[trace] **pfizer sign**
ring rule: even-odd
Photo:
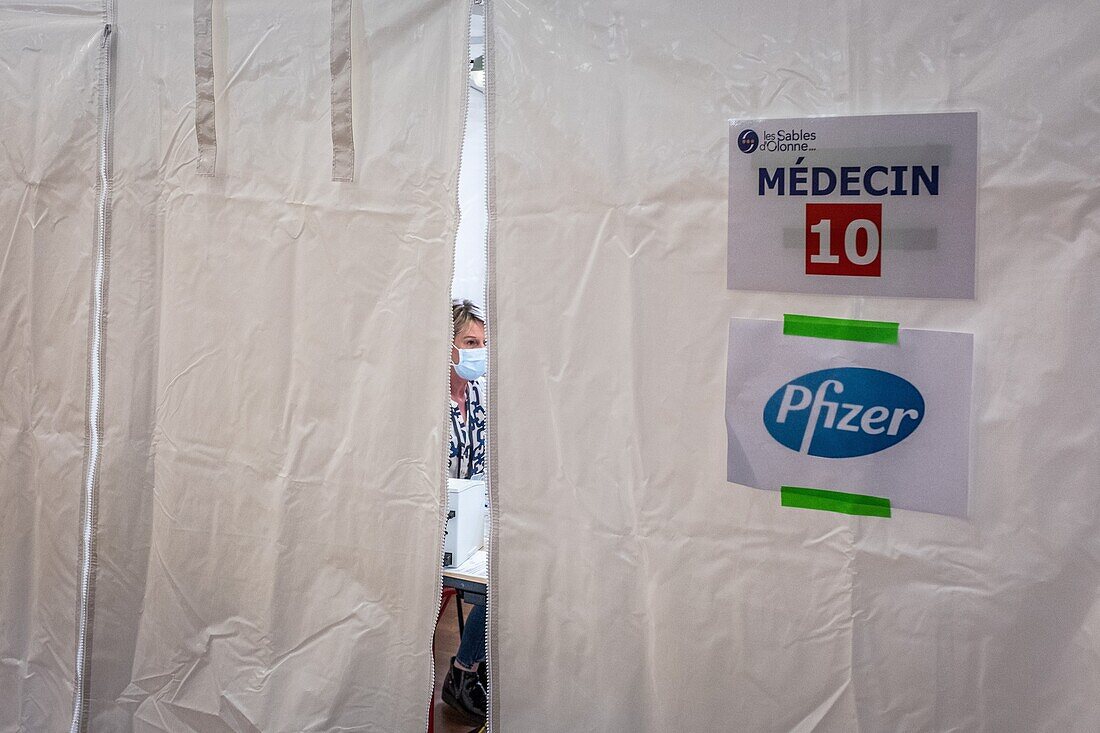
[[[973,340],[972,334],[898,327],[895,341],[855,341],[786,332],[783,321],[731,318],[729,326],[725,417],[727,432],[726,477],[731,483],[779,492],[785,485],[888,499],[892,508],[966,516],[968,507],[970,423]]]
[[[919,390],[903,378],[885,371],[858,367],[842,367],[811,372],[790,381],[775,391],[764,407],[763,418],[767,430],[774,439],[788,448],[803,454],[828,458],[847,458],[872,454],[901,442],[915,431],[924,417],[925,403]]]

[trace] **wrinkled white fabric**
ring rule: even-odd
[[[0,731],[67,730],[72,705],[78,587],[78,554],[85,419],[90,294],[92,275],[98,120],[97,71],[103,23],[101,3],[75,2],[61,8],[0,3],[0,419]]]
[[[90,731],[419,731],[425,728],[432,679],[430,646],[438,599],[450,331],[450,282],[466,70],[467,3],[352,4],[356,154],[354,183],[332,183],[330,8],[292,2],[215,3],[212,29],[218,148],[217,177],[199,177],[196,167],[194,40],[191,2],[117,2],[113,217],[96,600],[92,646]],[[77,561],[97,130],[96,62],[105,4],[0,3],[0,92],[4,129],[0,163],[0,730],[67,730],[72,695]]]
[[[1097,10],[1088,4],[976,2],[778,4],[656,0],[534,3],[492,0],[490,147],[495,167],[493,328],[491,457],[498,524],[490,631],[496,731],[1091,731],[1100,729],[1100,478],[1096,379],[1100,234]],[[882,520],[779,507],[779,495],[725,482],[724,384],[729,317],[780,318],[786,312],[900,321],[903,326],[975,333],[971,514],[968,520],[904,511]],[[980,161],[976,300],[942,301],[735,292],[726,290],[727,118],[978,109]]]

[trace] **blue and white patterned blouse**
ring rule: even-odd
[[[486,412],[484,397],[485,391],[484,378],[467,384],[466,393],[467,417],[463,424],[458,402],[450,401],[450,430],[448,474],[450,478],[469,479],[484,473],[485,469]]]

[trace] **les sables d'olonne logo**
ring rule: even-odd
[[[746,154],[750,154],[756,150],[759,145],[759,138],[756,132],[752,129],[745,129],[739,135],[737,139],[737,144],[740,151]]]
[[[914,432],[924,417],[925,403],[920,391],[907,380],[885,371],[860,367],[839,367],[812,372],[793,379],[782,386],[770,397],[763,410],[765,427],[774,439],[789,449],[808,455],[829,458],[857,457],[877,452],[899,443]]]

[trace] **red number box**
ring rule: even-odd
[[[806,208],[806,274],[877,277],[881,277],[882,243],[882,203],[829,203],[817,204],[807,203]]]

